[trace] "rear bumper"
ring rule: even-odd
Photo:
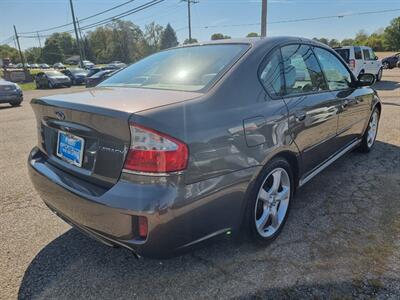
[[[128,248],[137,254],[143,256],[160,258],[175,255],[190,249],[203,241],[231,230],[235,231],[241,224],[244,197],[251,175],[256,171],[252,168],[189,185],[180,184],[182,178],[144,178],[129,178],[136,175],[123,175],[119,181],[111,188],[107,190],[82,180],[59,169],[48,163],[45,155],[36,148],[31,151],[28,162],[29,174],[36,189],[48,207],[60,217],[85,233],[109,245],[118,245]],[[148,235],[146,240],[136,238],[137,226],[137,216],[146,216],[148,221]]]
[[[11,95],[0,95],[0,103],[7,103],[17,101],[19,102],[23,100],[23,96],[19,94],[13,94]]]

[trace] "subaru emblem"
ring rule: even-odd
[[[63,112],[59,111],[55,112],[56,115],[59,120],[65,120],[65,114]]]

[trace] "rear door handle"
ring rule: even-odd
[[[296,111],[294,114],[297,121],[300,122],[305,120],[306,116],[306,112],[302,111]]]

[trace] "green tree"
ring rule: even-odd
[[[246,37],[259,37],[259,34],[255,32],[252,32],[248,33]]]
[[[107,25],[112,28],[111,43],[111,57],[109,57],[109,60],[118,60],[127,63],[134,62],[143,57],[141,44],[143,46],[144,37],[140,27],[134,24],[130,21],[117,20],[110,25]]]
[[[57,41],[65,56],[77,55],[80,53],[79,52],[77,48],[76,41],[74,38],[72,38],[71,34],[67,33],[63,32],[65,33],[54,33],[47,39],[53,39]]]
[[[350,46],[355,44],[355,43],[354,39],[348,38],[344,39],[341,42],[341,46]]]
[[[111,56],[112,48],[112,29],[104,27],[98,27],[92,32],[88,32],[88,40],[92,51],[97,63],[107,63],[113,60]]]
[[[213,35],[212,33],[211,40],[231,39],[230,38],[232,37],[223,34],[221,33],[214,33]]]
[[[8,58],[10,59],[12,63],[16,63],[20,62],[20,58],[18,50],[10,46],[5,44],[6,45],[0,45],[0,58]]]
[[[161,35],[160,48],[161,50],[166,49],[177,46],[178,44],[178,42],[175,30],[172,27],[172,26],[168,23]]]
[[[42,53],[43,61],[49,64],[53,64],[57,62],[62,62],[64,59],[64,54],[61,48],[56,39],[47,39]]]
[[[361,46],[366,45],[368,38],[369,37],[365,30],[361,30],[356,34],[355,39],[355,44]]]
[[[340,42],[336,39],[331,39],[328,44],[330,47],[338,47],[340,46]]]
[[[386,49],[392,51],[400,51],[400,17],[397,17],[391,21],[390,25],[385,28],[383,36],[384,44]]]
[[[24,56],[27,62],[32,63],[37,63],[41,62],[41,60],[42,48],[38,47],[33,47],[26,49],[24,52]]]
[[[151,54],[156,52],[160,50],[161,44],[161,37],[164,30],[164,28],[160,25],[159,25],[154,22],[151,23],[145,26],[144,35],[144,46],[143,44],[144,49],[147,54]]]
[[[374,33],[373,34],[369,36],[367,40],[366,45],[372,48],[373,50],[378,51],[384,51],[384,41],[383,36],[382,34]]]
[[[187,39],[185,39],[183,43],[184,45],[198,43],[198,40],[194,38],[193,37],[190,41],[187,37]]]
[[[313,38],[313,40],[320,42],[324,44],[328,45],[329,43],[328,39],[324,38]]]

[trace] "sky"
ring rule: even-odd
[[[267,35],[274,36],[283,35],[300,36],[309,38],[320,37],[335,38],[339,40],[354,37],[357,32],[362,29],[370,33],[383,28],[388,25],[393,18],[400,16],[400,10],[392,11],[400,8],[400,0],[268,0],[268,22]],[[232,37],[243,37],[250,32],[260,32],[261,0],[196,0],[197,4],[192,4],[192,37],[202,41],[208,41],[212,33],[219,32]],[[13,23],[19,32],[35,31],[72,22],[69,0],[0,0],[0,43],[9,38],[13,33]],[[169,22],[176,31],[179,41],[183,42],[188,36],[187,21],[187,4],[179,0],[167,0],[150,8],[123,18],[123,20],[129,20],[142,27],[153,21],[164,26]],[[120,4],[128,0],[73,0],[76,17],[81,19]],[[82,26],[113,16],[145,3],[150,0],[136,0],[117,9],[82,22]],[[21,38],[21,45],[23,49],[40,45],[37,38]],[[333,16],[344,15],[344,17],[285,23],[276,23],[283,21],[306,18]],[[388,10],[388,12],[365,15],[345,16],[357,13],[377,11]],[[59,29],[59,31],[73,29],[72,25]],[[42,33],[50,35],[54,30]],[[10,45],[15,45],[11,40]]]

